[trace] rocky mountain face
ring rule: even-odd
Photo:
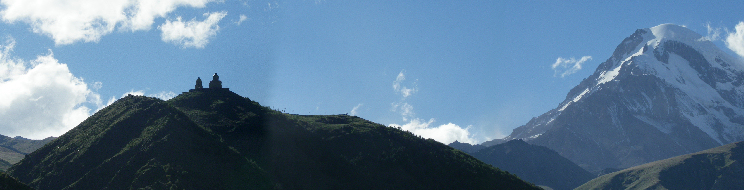
[[[684,155],[649,163],[601,176],[584,184],[576,189],[744,189],[744,156],[744,142],[737,142],[691,154]]]
[[[654,161],[691,153],[735,142],[744,140],[744,65],[695,32],[677,25],[664,24],[652,28],[640,29],[622,41],[609,59],[599,65],[595,72],[570,91],[563,102],[556,108],[531,120],[526,124],[515,129],[505,140],[523,139],[532,144],[549,147],[587,170],[595,173],[607,168],[626,168]]]
[[[516,175],[522,179],[544,187],[559,190],[569,190],[577,187],[594,178],[595,176],[569,160],[561,156],[556,152],[546,147],[529,144],[521,140],[513,140],[504,143],[484,148],[470,154],[486,163]]]

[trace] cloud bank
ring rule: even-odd
[[[388,127],[399,127],[403,130],[409,131],[424,138],[430,138],[448,145],[456,140],[460,142],[475,144],[476,142],[469,131],[469,127],[463,128],[455,124],[451,123],[436,126],[434,117],[427,121],[416,117],[415,118],[414,107],[404,100],[418,91],[414,83],[412,88],[408,88],[404,85],[406,78],[403,70],[397,76],[395,81],[393,83],[393,89],[395,93],[401,95],[401,101],[391,103],[391,111],[395,112],[401,115],[403,121],[409,123],[403,124],[389,124]]]
[[[735,30],[731,32],[730,31],[724,41],[727,47],[733,51],[735,53],[742,57],[744,57],[744,22],[740,22],[735,26]]]
[[[572,57],[568,59],[563,58],[561,57],[557,58],[556,62],[550,67],[554,70],[554,76],[556,76],[560,75],[561,78],[572,74],[582,69],[582,64],[586,62],[587,61],[592,60],[592,56],[584,56],[580,58],[582,59],[576,60],[576,59]]]
[[[183,23],[181,16],[174,21],[168,20],[165,23],[158,27],[162,32],[161,37],[163,41],[179,45],[185,48],[189,47],[202,48],[208,43],[208,39],[216,35],[219,28],[217,24],[220,20],[226,16],[227,12],[217,12],[213,13],[205,13],[204,16],[207,17],[204,21],[198,21],[194,19]]]
[[[102,36],[106,35],[118,28],[123,31],[132,31],[149,30],[153,24],[156,18],[163,18],[178,7],[204,8],[206,4],[216,0],[92,0],[0,0],[0,6],[6,8],[0,11],[0,15],[4,21],[9,23],[22,22],[29,24],[33,32],[51,37],[57,45],[71,44],[78,41],[91,42],[98,42]]]
[[[158,98],[162,100],[168,100],[177,96],[178,94],[175,93],[171,91],[167,92],[163,91],[160,92],[155,94],[148,94],[147,97],[153,97]],[[119,99],[125,97],[129,95],[145,96],[145,91],[143,90],[133,91],[135,90],[130,90],[129,92],[123,93]],[[112,96],[105,105],[105,106],[100,107],[99,110],[114,103],[118,99],[114,96]]]
[[[74,76],[69,70],[66,64],[58,62],[51,52],[47,55],[40,56],[29,62],[13,58],[11,54],[15,43],[11,38],[5,45],[0,45],[2,52],[0,52],[0,122],[0,134],[8,136],[21,136],[33,139],[40,139],[51,136],[59,136],[76,126],[90,115],[92,109],[82,104],[89,103],[101,106],[100,95],[92,91],[82,78]],[[93,89],[100,88],[100,83],[93,83]]]
[[[414,134],[419,135],[425,138],[430,138],[442,143],[447,144],[451,143],[457,140],[459,142],[474,144],[476,144],[475,140],[471,138],[471,135],[468,128],[463,128],[455,124],[451,123],[446,124],[437,126],[434,126],[435,119],[431,118],[428,122],[421,119],[417,118],[410,121],[410,122],[402,125],[396,124],[390,124],[389,127],[399,127],[403,130],[409,131]]]

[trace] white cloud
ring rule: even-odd
[[[358,114],[358,109],[364,104],[360,103],[357,106],[353,107],[351,111],[350,110],[350,115],[355,116]]]
[[[171,91],[165,92],[166,91],[161,91],[161,92],[154,94],[148,94],[147,97],[153,97],[158,98],[162,100],[168,100],[177,96],[177,94]],[[130,92],[123,93],[119,99],[123,98],[131,94],[131,95],[140,96],[145,96],[145,91],[141,90],[136,91],[132,90],[128,91]],[[117,100],[119,100],[114,96],[112,96],[108,101],[105,106],[99,106],[99,108],[97,111],[101,109],[112,104]]]
[[[560,77],[562,78],[569,75],[573,74],[582,69],[582,64],[586,62],[587,61],[592,60],[592,56],[583,56],[581,59],[577,60],[576,59],[572,57],[568,59],[563,58],[561,57],[557,58],[556,62],[551,66],[554,71],[554,76],[558,76],[558,73],[560,73]]]
[[[144,95],[144,91],[141,90],[137,91],[132,90],[129,92],[127,92],[122,95],[119,99],[123,98],[131,94],[131,95],[142,96]],[[104,107],[100,107],[96,112],[112,104],[117,100],[119,100],[114,96],[112,96],[108,101]]]
[[[143,90],[133,91],[135,90],[130,90],[130,92],[125,93],[120,97],[123,98],[129,95],[140,96],[144,96],[144,92]]]
[[[70,72],[66,64],[58,62],[51,52],[47,55],[39,56],[34,60],[27,62],[23,60],[13,58],[11,54],[15,42],[10,38],[0,53],[0,122],[0,134],[8,136],[21,136],[33,139],[39,139],[51,136],[59,136],[76,126],[90,115],[91,109],[82,104],[87,103],[101,104],[100,95],[92,91],[82,78],[76,77]],[[99,88],[100,83],[95,83],[93,88]]]
[[[126,31],[150,30],[155,18],[165,17],[169,13],[182,6],[198,8],[203,8],[208,3],[215,0],[104,0],[0,0],[0,6],[6,9],[0,10],[0,15],[5,22],[13,23],[19,21],[30,25],[34,33],[43,34],[52,38],[57,45],[71,44],[78,41],[91,42],[98,42],[101,37],[110,33],[117,28]]]
[[[710,41],[716,41],[720,39],[722,28],[716,28],[711,26],[710,23],[706,23],[705,26],[707,30],[707,35],[701,38],[701,40]]]
[[[2,51],[0,54],[0,69],[0,82],[4,82],[10,79],[11,77],[16,76],[23,74],[26,70],[22,60],[14,60],[10,55],[15,45],[15,40],[10,39],[4,43],[7,45],[2,46]]]
[[[744,57],[744,22],[740,22],[735,26],[735,30],[733,32],[729,32],[725,40],[725,43],[727,47],[737,54],[742,57]]]
[[[414,116],[415,114],[413,111],[413,106],[407,103],[402,103],[404,104],[400,106],[400,112],[403,117],[403,120],[406,121],[410,118]]]
[[[177,94],[171,91],[165,92],[166,91],[162,91],[156,94],[151,94],[147,96],[158,98],[162,100],[168,100],[177,96]]]
[[[403,121],[408,123],[402,125],[396,124],[390,124],[389,127],[401,127],[402,130],[410,131],[414,134],[419,135],[425,138],[430,138],[442,143],[447,144],[454,142],[456,140],[460,142],[475,144],[476,142],[471,136],[469,128],[464,128],[452,123],[437,126],[431,125],[436,121],[433,117],[427,122],[421,118],[416,118],[413,106],[407,103],[405,99],[417,92],[414,81],[413,88],[408,88],[401,84],[406,80],[404,70],[397,75],[396,79],[393,83],[393,88],[396,94],[401,94],[402,96],[400,101],[391,103],[391,111],[395,112],[401,115]]]
[[[410,88],[405,87],[407,86],[402,86],[401,83],[402,83],[406,80],[404,72],[404,70],[397,75],[396,79],[393,83],[393,88],[396,93],[401,93],[404,99],[411,95],[418,91],[417,90],[415,86],[416,85],[415,82],[413,83],[414,87]]]
[[[415,114],[413,110],[413,106],[409,104],[406,102],[396,102],[391,104],[391,107],[392,105],[391,111],[401,114],[403,121],[407,121],[415,116]]]
[[[272,2],[268,2],[267,5],[268,5],[265,9],[264,7],[264,11],[271,11],[275,9],[279,8],[279,6],[278,2],[273,2],[273,5]]]
[[[239,20],[235,23],[238,25],[240,25],[240,24],[248,19],[248,17],[242,14],[239,16]]]
[[[403,125],[395,124],[390,124],[389,127],[399,127],[403,130],[409,131],[415,134],[425,138],[430,138],[442,143],[447,144],[454,142],[456,140],[459,142],[474,144],[476,144],[475,140],[471,138],[471,135],[469,131],[469,127],[464,129],[456,124],[450,123],[433,127],[432,124],[436,121],[433,118],[428,121],[416,118],[417,119],[413,119],[408,123]]]
[[[228,13],[224,12],[216,12],[212,13],[205,13],[204,16],[207,17],[204,21],[198,21],[194,19],[183,23],[181,16],[174,21],[168,20],[157,28],[162,31],[161,37],[163,41],[179,45],[185,48],[188,47],[203,48],[208,42],[210,37],[215,36],[220,27],[216,24]]]

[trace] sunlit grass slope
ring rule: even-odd
[[[699,152],[658,161],[630,168],[601,176],[590,181],[576,189],[744,189],[744,146],[744,142],[738,142]]]

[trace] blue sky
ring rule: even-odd
[[[38,139],[62,134],[99,109],[128,93],[140,94],[167,99],[193,88],[196,77],[209,81],[213,73],[219,73],[224,86],[241,95],[276,109],[298,114],[352,114],[381,124],[398,126],[420,135],[446,143],[456,140],[475,143],[505,136],[528,120],[554,108],[565,98],[566,93],[609,57],[619,43],[637,29],[668,23],[682,25],[712,39],[722,50],[736,56],[734,49],[744,46],[738,26],[743,20],[744,3],[736,1],[711,3],[707,2],[624,1],[620,2],[579,1],[568,2],[534,1],[344,1],[325,0],[305,1],[277,1],[271,0],[237,1],[186,0],[152,1],[123,0],[115,1],[77,0],[0,0],[0,121],[0,134]]]

